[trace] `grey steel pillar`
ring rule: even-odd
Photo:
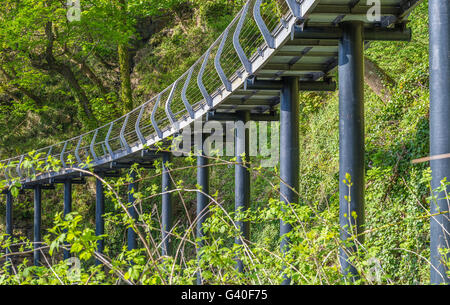
[[[204,235],[202,226],[207,216],[207,206],[209,202],[209,199],[204,193],[209,194],[209,175],[208,160],[205,156],[203,149],[204,136],[202,136],[202,141],[200,151],[197,157],[197,184],[200,186],[203,193],[197,192],[197,210],[196,237],[201,239]],[[201,285],[203,283],[200,271],[197,274],[197,285]],[[204,241],[197,241],[197,253],[204,245]],[[198,258],[200,259],[200,255]]]
[[[40,250],[37,249],[41,246],[41,193],[42,195],[41,187],[40,185],[36,185],[34,188],[34,247],[33,258],[35,267],[40,265],[40,257],[41,259]]]
[[[104,234],[104,223],[103,214],[105,213],[104,196],[103,184],[101,180],[97,179],[96,180],[96,207],[95,212],[96,232],[96,236],[99,236]],[[102,253],[103,253],[104,247],[104,240],[102,239],[97,241],[97,252]],[[101,263],[97,258],[96,260],[96,265],[102,264]]]
[[[239,125],[236,125],[235,134],[235,155],[236,159],[235,172],[235,212],[241,211],[242,212],[246,211],[249,206],[250,200],[250,173],[245,166],[248,166],[249,158],[249,132],[248,128],[239,128]],[[240,237],[235,237],[235,244],[239,245],[243,245],[241,238],[249,240],[249,223],[242,221],[236,221],[235,224],[240,230]],[[249,111],[239,111],[235,114],[239,117],[237,123],[242,122],[244,124],[249,121],[250,113]],[[240,259],[236,259],[237,265],[236,267],[239,272],[243,272],[244,267],[243,263]],[[244,161],[243,154],[245,154],[245,164]]]
[[[280,199],[287,206],[291,203],[298,203],[299,199],[298,194],[291,189],[292,188],[298,191],[299,185],[299,81],[298,77],[283,77],[283,87],[281,91],[280,116],[280,177],[282,181],[280,184]],[[280,222],[280,233],[281,241],[280,248],[282,253],[288,252],[290,248],[290,239],[284,235],[292,231],[292,226],[282,220]],[[291,281],[290,277],[284,276],[283,285],[289,285]]]
[[[171,193],[163,193],[170,190],[172,185],[169,171],[167,164],[171,159],[170,153],[166,152],[163,154],[162,177],[162,214],[162,247],[161,252],[163,256],[171,256],[171,239],[170,232],[172,228],[172,212]]]
[[[363,24],[359,22],[345,22],[341,24],[343,31],[343,36],[339,41],[339,179],[340,225],[341,229],[340,234],[341,240],[346,241],[352,234],[359,233],[364,222],[364,171],[365,167],[364,160],[364,93],[363,36]],[[342,274],[350,279],[357,277],[356,269],[350,262],[348,258],[356,249],[355,244],[340,248],[340,261]],[[351,179],[351,187],[344,183],[347,173]],[[355,212],[357,217],[353,217]]]
[[[13,236],[13,214],[12,207],[13,209],[12,202],[12,196],[11,192],[8,191],[6,194],[6,235],[7,233],[9,239],[12,240]],[[5,261],[11,261],[11,257],[7,257]],[[6,249],[6,254],[10,253],[9,249]],[[11,272],[11,268],[9,267],[7,272]]]
[[[132,218],[136,220],[137,218],[137,211],[135,205],[134,207],[135,200],[134,193],[137,192],[138,183],[136,181],[135,183],[136,176],[136,172],[133,170],[130,174],[132,181],[129,185],[128,188],[128,202],[131,206],[127,209]],[[128,250],[136,249],[137,241],[136,237],[136,233],[132,227],[127,228]]]
[[[72,183],[70,179],[68,179],[64,181],[64,217],[68,214],[72,212]],[[64,260],[69,258],[70,256],[70,251],[64,249],[63,254],[63,256]],[[67,242],[66,245],[67,247]]]
[[[430,58],[430,152],[431,156],[450,153],[450,24],[449,20],[450,10],[450,2],[447,0],[429,0],[429,7]],[[450,237],[449,206],[444,191],[434,195],[441,199],[431,202],[431,214],[441,213],[447,211],[447,213],[431,217],[430,224],[430,252],[431,258],[430,279],[432,284],[450,283],[450,279],[446,273],[448,270],[443,262],[445,258],[439,253],[439,249],[449,249]],[[442,179],[446,178],[450,182],[450,158],[431,160],[432,180],[431,185],[433,190],[440,186]],[[447,254],[447,262],[450,258],[450,255]],[[447,193],[450,189],[448,186]]]

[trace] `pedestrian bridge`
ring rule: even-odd
[[[138,160],[144,147],[152,148],[154,144],[176,134],[196,120],[205,120],[207,112],[228,113],[244,110],[256,114],[269,113],[280,103],[280,88],[274,88],[274,81],[289,76],[298,78],[300,90],[332,90],[331,72],[338,66],[338,41],[343,32],[340,26],[343,22],[360,21],[368,31],[365,40],[410,40],[410,33],[404,26],[410,12],[419,1],[406,1],[397,0],[381,1],[380,14],[377,20],[369,11],[373,6],[366,5],[366,1],[335,0],[275,1],[250,0],[246,3],[239,13],[224,31],[193,66],[167,88],[129,113],[101,127],[71,139],[43,148],[33,148],[40,157],[40,161],[46,162],[49,156],[61,161],[62,167],[67,167],[71,157],[80,164],[90,158],[92,166],[97,169],[108,168],[112,161],[126,162]],[[8,180],[18,178],[25,183],[46,182],[53,177],[72,177],[80,175],[72,170],[63,170],[59,172],[39,173],[24,169],[22,165],[28,154],[23,154],[0,162],[8,166],[3,171],[3,177]],[[253,89],[245,83],[256,79],[267,82]]]

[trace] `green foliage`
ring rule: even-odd
[[[171,233],[174,255],[164,258],[159,252],[161,240],[160,208],[162,163],[156,160],[152,171],[133,167],[140,186],[132,191],[139,216],[133,220],[127,211],[132,205],[124,200],[128,195],[128,185],[132,180],[129,172],[121,178],[108,178],[104,180],[106,198],[105,235],[100,237],[94,235],[94,179],[88,179],[87,185],[74,186],[74,212],[63,218],[61,214],[61,187],[52,195],[44,196],[43,226],[47,233],[41,246],[45,259],[40,267],[31,266],[32,245],[29,230],[32,207],[30,194],[19,194],[20,184],[15,181],[10,188],[15,198],[14,209],[15,221],[20,223],[12,237],[0,236],[0,259],[5,258],[7,248],[22,256],[12,256],[13,275],[7,273],[8,262],[0,272],[0,284],[192,284],[199,270],[206,284],[279,284],[284,274],[290,276],[294,284],[352,284],[340,276],[339,246],[353,246],[357,249],[349,256],[362,277],[353,284],[412,284],[429,283],[429,208],[435,199],[430,193],[430,170],[427,164],[412,165],[411,160],[428,155],[428,105],[429,95],[427,2],[415,8],[410,22],[414,35],[411,43],[373,42],[365,55],[380,66],[395,82],[390,89],[392,98],[386,103],[367,87],[365,91],[366,202],[365,215],[347,215],[355,220],[365,216],[365,226],[344,242],[339,239],[338,93],[301,93],[301,137],[299,202],[285,206],[280,200],[279,188],[280,180],[277,168],[261,168],[258,158],[250,158],[251,184],[251,205],[247,211],[234,212],[234,158],[210,157],[210,188],[208,214],[202,239],[196,237],[195,197],[201,190],[196,181],[195,156],[175,159],[168,165],[173,182],[174,229]],[[78,134],[80,129],[88,126],[70,88],[61,77],[34,66],[29,52],[44,53],[48,41],[43,34],[45,22],[51,20],[54,24],[56,59],[70,64],[86,94],[96,120],[104,122],[116,117],[122,110],[120,95],[117,89],[118,44],[128,41],[137,49],[134,70],[137,80],[133,98],[141,101],[166,87],[192,64],[226,26],[242,5],[243,1],[207,0],[191,2],[177,1],[127,1],[127,23],[119,22],[123,16],[115,1],[98,1],[83,5],[81,22],[67,23],[60,2],[27,0],[20,5],[10,0],[0,8],[1,23],[7,26],[0,28],[0,65],[16,77],[8,81],[1,74],[0,101],[9,101],[0,105],[0,141],[5,144],[0,150],[0,155],[55,142],[59,133]],[[61,169],[60,161],[54,159],[42,160],[38,154],[30,153],[20,169],[31,173],[34,168],[46,171]],[[108,89],[105,95],[69,58],[86,60]],[[46,97],[43,106],[24,94],[19,102],[6,98],[7,89],[25,87]],[[279,218],[294,226],[290,234],[291,250],[287,255],[280,252]],[[239,246],[233,240],[241,238],[235,220],[248,221],[251,229],[250,240]],[[145,33],[137,30],[145,17],[161,21],[161,26],[144,39]],[[138,234],[138,249],[127,251],[125,231],[132,227]],[[78,267],[61,259],[64,247],[81,263]],[[266,6],[263,11],[264,19],[280,9],[275,6]],[[244,274],[238,273],[235,267],[237,258],[242,260],[246,269]],[[101,254],[96,251],[99,238],[105,241],[105,252]],[[26,128],[17,127],[18,133],[5,135],[23,121],[29,124]],[[0,169],[15,170],[17,163],[0,164]],[[355,182],[348,175],[344,180],[350,190]],[[85,160],[85,173],[95,175],[89,171],[90,160]],[[201,241],[205,245],[198,254],[196,246]],[[94,266],[94,259],[100,259],[104,265]],[[72,55],[61,53],[66,47]],[[161,144],[159,150],[168,149]]]

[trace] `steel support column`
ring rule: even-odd
[[[290,203],[298,203],[299,199],[298,194],[291,189],[298,191],[299,181],[299,81],[298,77],[282,77],[283,87],[281,92],[280,109],[280,177],[282,181],[280,184],[280,200],[284,202],[287,209]],[[281,242],[280,246],[281,252],[285,254],[290,248],[290,240],[285,235],[292,230],[292,225],[282,220],[280,222],[280,232]],[[289,285],[291,281],[290,277],[284,276],[283,285]]]
[[[41,245],[41,197],[42,193],[40,185],[36,185],[34,188],[34,244],[33,248],[34,248],[33,257],[34,265],[39,267],[40,263],[40,259],[41,257],[39,248]]]
[[[72,212],[72,180],[68,179],[64,181],[64,217],[68,214]],[[70,256],[70,251],[64,249],[63,254],[63,258],[67,260]],[[67,247],[67,242],[66,245]]]
[[[363,24],[359,22],[342,22],[343,37],[339,40],[339,165],[340,226],[341,230],[340,235],[343,242],[360,231],[364,221],[364,96],[363,31]],[[349,260],[349,256],[356,251],[356,245],[354,241],[351,245],[342,246],[340,250],[340,261],[342,273],[351,280],[358,276],[356,270]]]
[[[130,174],[132,181],[128,186],[128,202],[130,205],[128,209],[128,211],[131,216],[134,220],[136,220],[138,215],[136,207],[134,206],[135,202],[135,200],[134,193],[137,192],[138,183],[136,181],[135,183],[136,177],[136,173],[133,169]],[[127,228],[128,250],[136,249],[137,244],[136,233],[132,227]]]
[[[450,24],[449,20],[450,10],[450,1],[430,0],[429,5],[430,60],[430,152],[431,156],[450,153],[450,33]],[[450,280],[447,273],[448,269],[445,265],[444,261],[445,259],[439,251],[449,249],[450,238],[449,205],[444,191],[434,194],[439,199],[431,203],[430,214],[442,213],[446,211],[446,213],[431,217],[430,222],[430,256],[431,254],[430,280],[432,284],[450,283]],[[450,158],[431,160],[432,180],[431,185],[433,190],[441,185],[441,180],[445,178],[450,182]],[[450,258],[450,253],[446,257],[447,263]],[[450,189],[447,186],[447,193]]]
[[[240,120],[236,122],[235,135],[235,155],[236,159],[235,172],[235,212],[245,212],[249,206],[250,200],[250,173],[247,168],[249,160],[249,130],[243,126],[250,120],[250,111],[239,111],[236,113]],[[235,221],[235,225],[240,229],[240,236],[235,238],[235,244],[242,245],[242,239],[249,240],[249,222],[240,221]],[[244,267],[243,263],[240,259],[236,259],[237,263],[236,267],[239,272],[243,272]],[[245,153],[245,158],[242,157]]]
[[[205,194],[209,194],[209,173],[208,160],[204,153],[203,146],[205,136],[202,136],[202,140],[201,147],[198,147],[199,151],[197,157],[197,183],[201,188],[202,192],[197,192],[197,210],[196,237],[201,239],[204,235],[202,226],[207,216],[207,206],[209,202],[209,198]],[[197,285],[201,285],[203,283],[200,270],[197,274]],[[204,241],[201,240],[197,242],[197,254],[204,245]],[[198,259],[200,259],[200,255],[198,255]]]
[[[103,214],[105,213],[104,196],[103,184],[101,180],[97,179],[96,180],[96,207],[95,212],[96,232],[96,236],[99,236],[104,234],[104,221]],[[97,241],[97,252],[102,253],[103,253],[104,247],[104,241],[105,240],[101,239]],[[100,260],[96,259],[96,265],[97,265],[101,264]]]
[[[166,165],[171,161],[171,156],[169,152],[165,152],[163,155],[162,176],[162,222],[162,247],[161,252],[163,256],[171,256],[171,239],[170,232],[172,228],[172,212],[171,193],[167,193],[172,187],[171,179],[168,166]]]
[[[10,191],[9,190],[6,194],[6,235],[7,233],[9,239],[12,241],[13,235],[13,212],[12,210],[13,206],[12,199],[12,195]],[[7,256],[6,260],[11,262],[11,258]],[[10,253],[10,249],[6,249],[6,254]],[[8,271],[11,272],[11,268],[9,266]]]

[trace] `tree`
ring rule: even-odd
[[[133,109],[133,104],[131,84],[130,73],[131,75],[130,63],[130,59],[129,42],[125,37],[123,42],[118,43],[118,53],[120,70],[121,86],[121,97],[122,101],[125,105],[125,110],[130,111]],[[127,16],[128,9],[127,4],[127,0],[119,0],[119,10],[121,19],[126,27],[128,19]]]

